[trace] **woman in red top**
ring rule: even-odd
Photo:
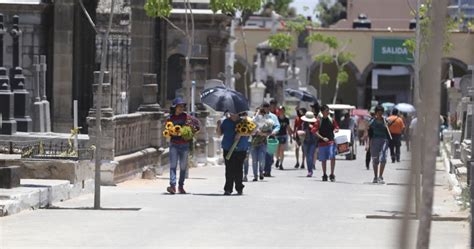
[[[295,166],[293,167],[298,168],[300,167],[299,160],[299,151],[301,147],[302,153],[302,160],[301,169],[305,169],[305,164],[304,160],[305,156],[305,153],[302,147],[302,143],[303,141],[299,138],[298,133],[298,131],[303,132],[303,122],[301,119],[302,115],[303,117],[307,111],[305,108],[300,108],[296,110],[297,114],[296,118],[295,118],[293,130],[294,131],[293,136],[296,142],[295,150],[296,160],[297,161]]]

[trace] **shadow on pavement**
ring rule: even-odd
[[[104,208],[104,207],[97,209],[95,209],[91,207],[65,207],[49,206],[51,207],[42,208],[42,209],[61,210],[81,210],[100,211],[139,211],[142,209],[140,208]]]

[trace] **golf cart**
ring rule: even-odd
[[[348,129],[343,129],[342,130],[340,126],[339,132],[335,134],[335,141],[338,148],[338,156],[344,156],[346,160],[355,160],[357,152],[357,144],[355,138],[354,130]],[[352,110],[356,109],[356,107],[351,105],[343,104],[329,104],[328,106],[333,113],[332,116],[337,122],[341,127],[341,120],[346,112],[350,114]]]

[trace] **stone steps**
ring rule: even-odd
[[[28,179],[21,179],[20,187],[9,189],[0,189],[0,217],[15,214],[25,210],[38,209],[38,208],[47,207],[54,203],[70,199],[78,196],[82,194],[91,193],[94,191],[94,180],[88,180],[78,184],[70,184],[70,182],[66,180],[50,180]]]

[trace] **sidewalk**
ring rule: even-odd
[[[85,181],[79,185],[70,184],[70,182],[66,180],[52,180],[30,179],[21,179],[21,186],[16,188],[8,189],[0,189],[0,217],[15,214],[25,210],[32,210],[49,206],[55,203],[60,202],[74,198],[84,194],[93,193],[94,189],[94,181],[92,180]]]

